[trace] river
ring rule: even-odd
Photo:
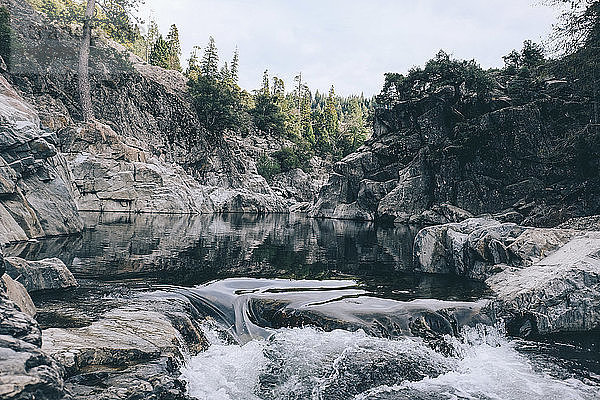
[[[418,229],[410,226],[380,226],[369,223],[312,219],[288,215],[248,216],[239,214],[200,216],[130,215],[84,213],[86,230],[80,235],[19,244],[7,248],[4,253],[33,260],[56,256],[64,261],[81,284],[67,293],[46,293],[34,296],[42,328],[86,326],[112,307],[115,298],[146,291],[178,292],[191,300],[203,318],[202,328],[211,346],[205,352],[187,358],[181,376],[188,382],[190,395],[199,399],[534,399],[600,399],[600,338],[593,334],[566,335],[544,338],[535,342],[509,338],[487,318],[484,305],[492,293],[481,283],[451,276],[412,273],[412,240]],[[415,321],[421,318],[443,334],[433,338],[415,333]]]

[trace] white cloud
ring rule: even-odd
[[[554,20],[554,12],[547,8],[533,5],[527,0],[344,0],[146,0],[144,16],[150,7],[165,33],[172,22],[179,26],[185,59],[194,45],[205,46],[209,35],[214,36],[222,58],[229,61],[236,45],[240,52],[240,84],[249,91],[259,86],[264,69],[284,78],[289,87],[294,76],[301,70],[313,89],[325,91],[334,83],[339,94],[363,93],[368,95],[375,94],[381,89],[384,73],[389,71],[406,72],[411,66],[423,64],[441,48],[461,58],[476,59],[485,67],[502,66],[502,56],[528,39],[539,41],[545,38]]]

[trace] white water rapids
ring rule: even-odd
[[[515,349],[513,344],[494,328],[478,329],[466,328],[459,339],[449,339],[455,350],[455,355],[447,357],[431,349],[420,338],[408,337],[393,340],[371,337],[361,331],[353,332],[338,330],[327,332],[312,328],[278,329],[269,339],[248,341],[245,345],[232,344],[220,338],[213,326],[205,325],[211,345],[208,350],[188,360],[182,376],[189,384],[190,395],[199,399],[223,400],[302,399],[340,400],[345,399],[412,399],[577,400],[600,399],[600,387],[573,378],[559,379],[543,372]]]

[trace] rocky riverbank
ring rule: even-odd
[[[494,292],[493,306],[497,316],[505,321],[509,333],[521,336],[540,335],[562,332],[599,330],[600,323],[600,232],[565,229],[571,224],[566,222],[563,229],[550,229],[525,227],[510,223],[502,223],[492,219],[470,219],[462,222],[430,227],[421,230],[415,239],[415,270],[430,273],[448,273],[483,280]],[[573,226],[578,226],[578,221],[572,221]]]
[[[74,309],[70,319],[62,319],[65,326],[41,329],[35,319],[36,309],[28,292],[37,294],[49,290],[65,290],[77,283],[60,260],[44,260],[30,263],[14,257],[5,259],[0,265],[8,267],[0,280],[0,364],[2,372],[0,376],[0,393],[3,399],[104,399],[109,400],[137,398],[141,395],[149,399],[188,400],[185,383],[179,380],[179,369],[185,357],[206,349],[207,343],[198,326],[199,317],[186,297],[161,293],[149,293],[112,299],[110,310],[102,311],[89,322],[89,309]]]

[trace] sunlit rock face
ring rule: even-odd
[[[557,96],[551,86],[541,84],[535,100],[521,104],[505,96],[504,89],[499,85],[489,93],[475,93],[463,87],[444,86],[432,94],[376,109],[374,135],[364,146],[334,165],[333,172],[327,184],[323,187],[311,212],[314,217],[393,220],[397,222],[421,222],[429,224],[456,222],[474,215],[512,212],[528,225],[555,226],[570,217],[597,213],[600,191],[594,180],[585,178],[577,168],[577,154],[574,148],[562,148],[560,144],[565,142],[565,132],[576,132],[587,124],[585,117],[569,118],[565,115],[585,115],[585,104],[567,84]],[[438,209],[441,205],[450,205],[462,211],[451,215]],[[502,102],[495,101],[500,96],[504,96]]]

